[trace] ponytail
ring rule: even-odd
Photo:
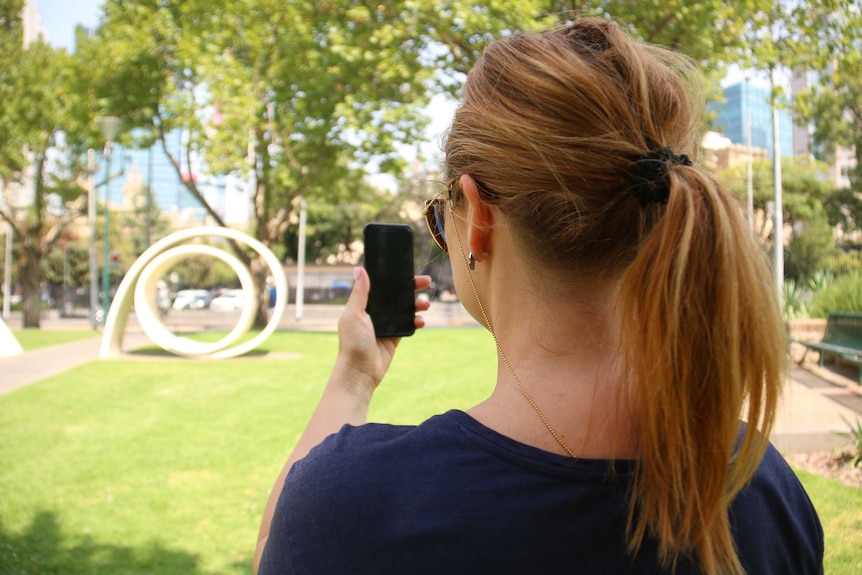
[[[633,386],[631,412],[636,418],[638,466],[632,487],[629,508],[629,540],[633,553],[647,535],[657,538],[661,564],[673,568],[682,554],[697,558],[705,573],[744,573],[733,544],[728,515],[729,504],[754,474],[768,442],[786,364],[786,337],[767,262],[744,221],[738,204],[710,175],[697,168],[677,166],[669,171],[670,195],[666,209],[653,204],[643,209],[667,211],[645,238],[632,264],[624,275],[620,292],[621,348]],[[740,415],[749,422],[739,442]]]

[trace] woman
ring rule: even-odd
[[[364,306],[369,286],[362,270],[339,326],[340,350],[333,375],[310,423],[273,492],[260,531],[261,573],[821,573],[824,538],[815,510],[789,467],[768,442],[786,362],[785,334],[767,266],[734,201],[710,174],[695,165],[701,102],[690,63],[675,53],[636,42],[607,20],[585,19],[542,34],[518,34],[490,45],[466,82],[464,101],[456,113],[444,145],[450,185],[425,208],[434,237],[451,258],[455,284],[465,308],[489,329],[499,349],[497,384],[490,398],[466,412],[451,411],[415,427],[363,425],[372,393],[385,374],[397,341],[374,341]]]

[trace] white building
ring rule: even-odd
[[[33,2],[26,0],[22,12],[23,34],[23,42],[25,48],[40,39],[46,42],[48,41],[47,33],[41,23],[41,18],[37,8]]]

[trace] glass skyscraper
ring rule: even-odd
[[[770,158],[773,156],[773,142],[772,111],[769,101],[771,91],[768,87],[758,86],[748,82],[742,82],[726,87],[723,92],[726,101],[712,104],[708,107],[717,112],[714,128],[722,133],[735,144],[747,145],[746,122],[750,112],[751,132],[751,146],[768,150]],[[779,121],[780,153],[782,157],[793,157],[793,123],[791,115],[787,110],[779,110]]]
[[[160,143],[156,143],[151,149],[123,149],[124,156],[131,159],[132,165],[139,171],[145,183],[151,186],[153,200],[159,207],[162,212],[182,212],[186,210],[203,210],[199,203],[185,187],[175,169],[164,152]],[[178,158],[183,158],[182,163],[186,164],[182,155],[181,134],[178,130],[167,135],[167,145],[173,155]],[[112,199],[116,200],[118,191],[112,191]]]

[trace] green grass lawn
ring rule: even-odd
[[[99,336],[100,332],[92,330],[46,330],[35,328],[25,328],[27,329],[13,330],[13,334],[25,351],[46,347],[50,346]]]
[[[249,573],[255,539],[263,506],[273,482],[317,400],[336,352],[336,334],[276,333],[264,347],[291,359],[237,359],[225,361],[190,361],[143,355],[133,360],[93,362],[0,398],[0,573],[105,574],[167,574],[188,575]],[[372,420],[411,423],[452,407],[468,408],[489,392],[494,378],[494,344],[481,330],[428,330],[403,342],[387,379],[372,407]]]
[[[825,561],[825,574],[857,575],[862,574],[862,489],[846,486],[836,481],[803,471],[796,472],[809,494],[820,516],[826,538]]]
[[[264,344],[270,356],[219,361],[178,360],[153,353],[117,361],[95,361],[0,398],[0,575],[26,573],[74,575],[126,574],[227,575],[250,573],[253,549],[262,509],[273,482],[318,399],[336,352],[336,334],[279,332]],[[451,408],[467,408],[487,396],[495,378],[495,348],[489,336],[480,329],[429,329],[403,341],[391,371],[372,404],[371,420],[411,424]],[[822,516],[827,535],[828,573],[862,573],[862,491],[800,473]]]

